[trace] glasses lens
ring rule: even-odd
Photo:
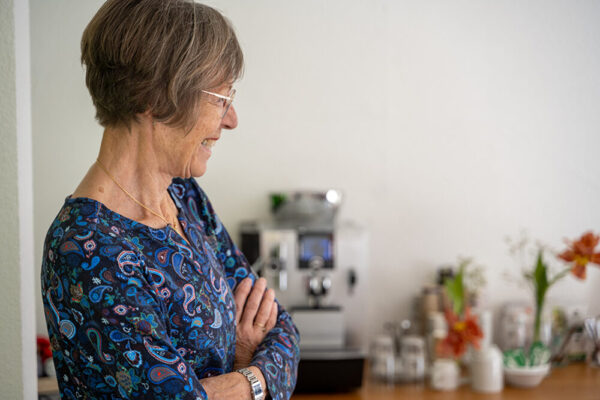
[[[234,99],[234,98],[236,91],[235,89],[232,89],[228,97],[229,97],[229,99],[225,101],[224,110],[222,116],[222,118],[224,118],[228,111]]]
[[[231,102],[228,101],[225,106],[224,109],[224,111],[222,115],[222,118],[224,118],[228,111],[231,105]]]

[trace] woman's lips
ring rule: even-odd
[[[201,148],[207,153],[210,155],[212,154],[212,149],[216,143],[216,142],[218,139],[219,138],[214,139],[212,138],[208,138],[204,140],[203,140],[201,144]]]

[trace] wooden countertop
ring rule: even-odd
[[[362,388],[354,392],[342,394],[310,394],[294,395],[291,400],[397,400],[401,399],[430,400],[504,400],[508,399],[521,400],[600,400],[600,368],[589,367],[581,363],[553,369],[550,374],[536,389],[518,389],[507,386],[500,394],[484,394],[472,392],[468,385],[464,385],[456,391],[446,392],[433,391],[425,385],[401,385],[389,386],[373,382],[366,379]],[[58,392],[58,386],[55,378],[38,378],[38,392],[48,394]]]
[[[58,389],[58,383],[56,377],[38,377],[38,395],[48,395],[57,394],[59,390]]]
[[[294,395],[291,400],[398,400],[402,399],[445,400],[473,400],[477,399],[484,400],[526,399],[531,400],[600,400],[600,368],[594,368],[581,363],[553,369],[537,388],[529,389],[519,389],[508,386],[499,394],[485,394],[473,392],[468,385],[463,385],[457,391],[444,392],[434,391],[425,385],[399,385],[389,386],[371,381],[366,378],[362,388],[354,392],[343,394],[310,394]]]

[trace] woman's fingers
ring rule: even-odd
[[[269,331],[275,327],[277,321],[278,311],[278,306],[276,302],[273,302],[271,309],[271,312],[268,320],[266,324],[266,330]]]
[[[238,285],[234,293],[234,300],[236,307],[236,323],[240,324],[239,323],[244,311],[244,307],[248,296],[252,288],[252,280],[249,278],[244,278]]]
[[[256,281],[247,299],[243,311],[240,322],[243,324],[252,325],[254,321],[257,312],[261,303],[266,287],[266,279],[261,278]]]
[[[254,324],[262,329],[265,329],[271,313],[272,307],[274,303],[275,297],[275,293],[273,289],[267,289],[263,297],[258,311],[254,320]]]

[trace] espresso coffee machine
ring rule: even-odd
[[[346,391],[361,386],[363,366],[366,352],[367,331],[365,322],[367,275],[368,239],[366,231],[352,222],[339,222],[336,217],[342,198],[341,191],[330,190],[323,192],[302,191],[272,194],[272,217],[264,221],[244,222],[241,227],[241,249],[258,274],[266,278],[269,286],[275,290],[277,299],[290,313],[301,334],[301,357],[296,392],[327,391]]]

